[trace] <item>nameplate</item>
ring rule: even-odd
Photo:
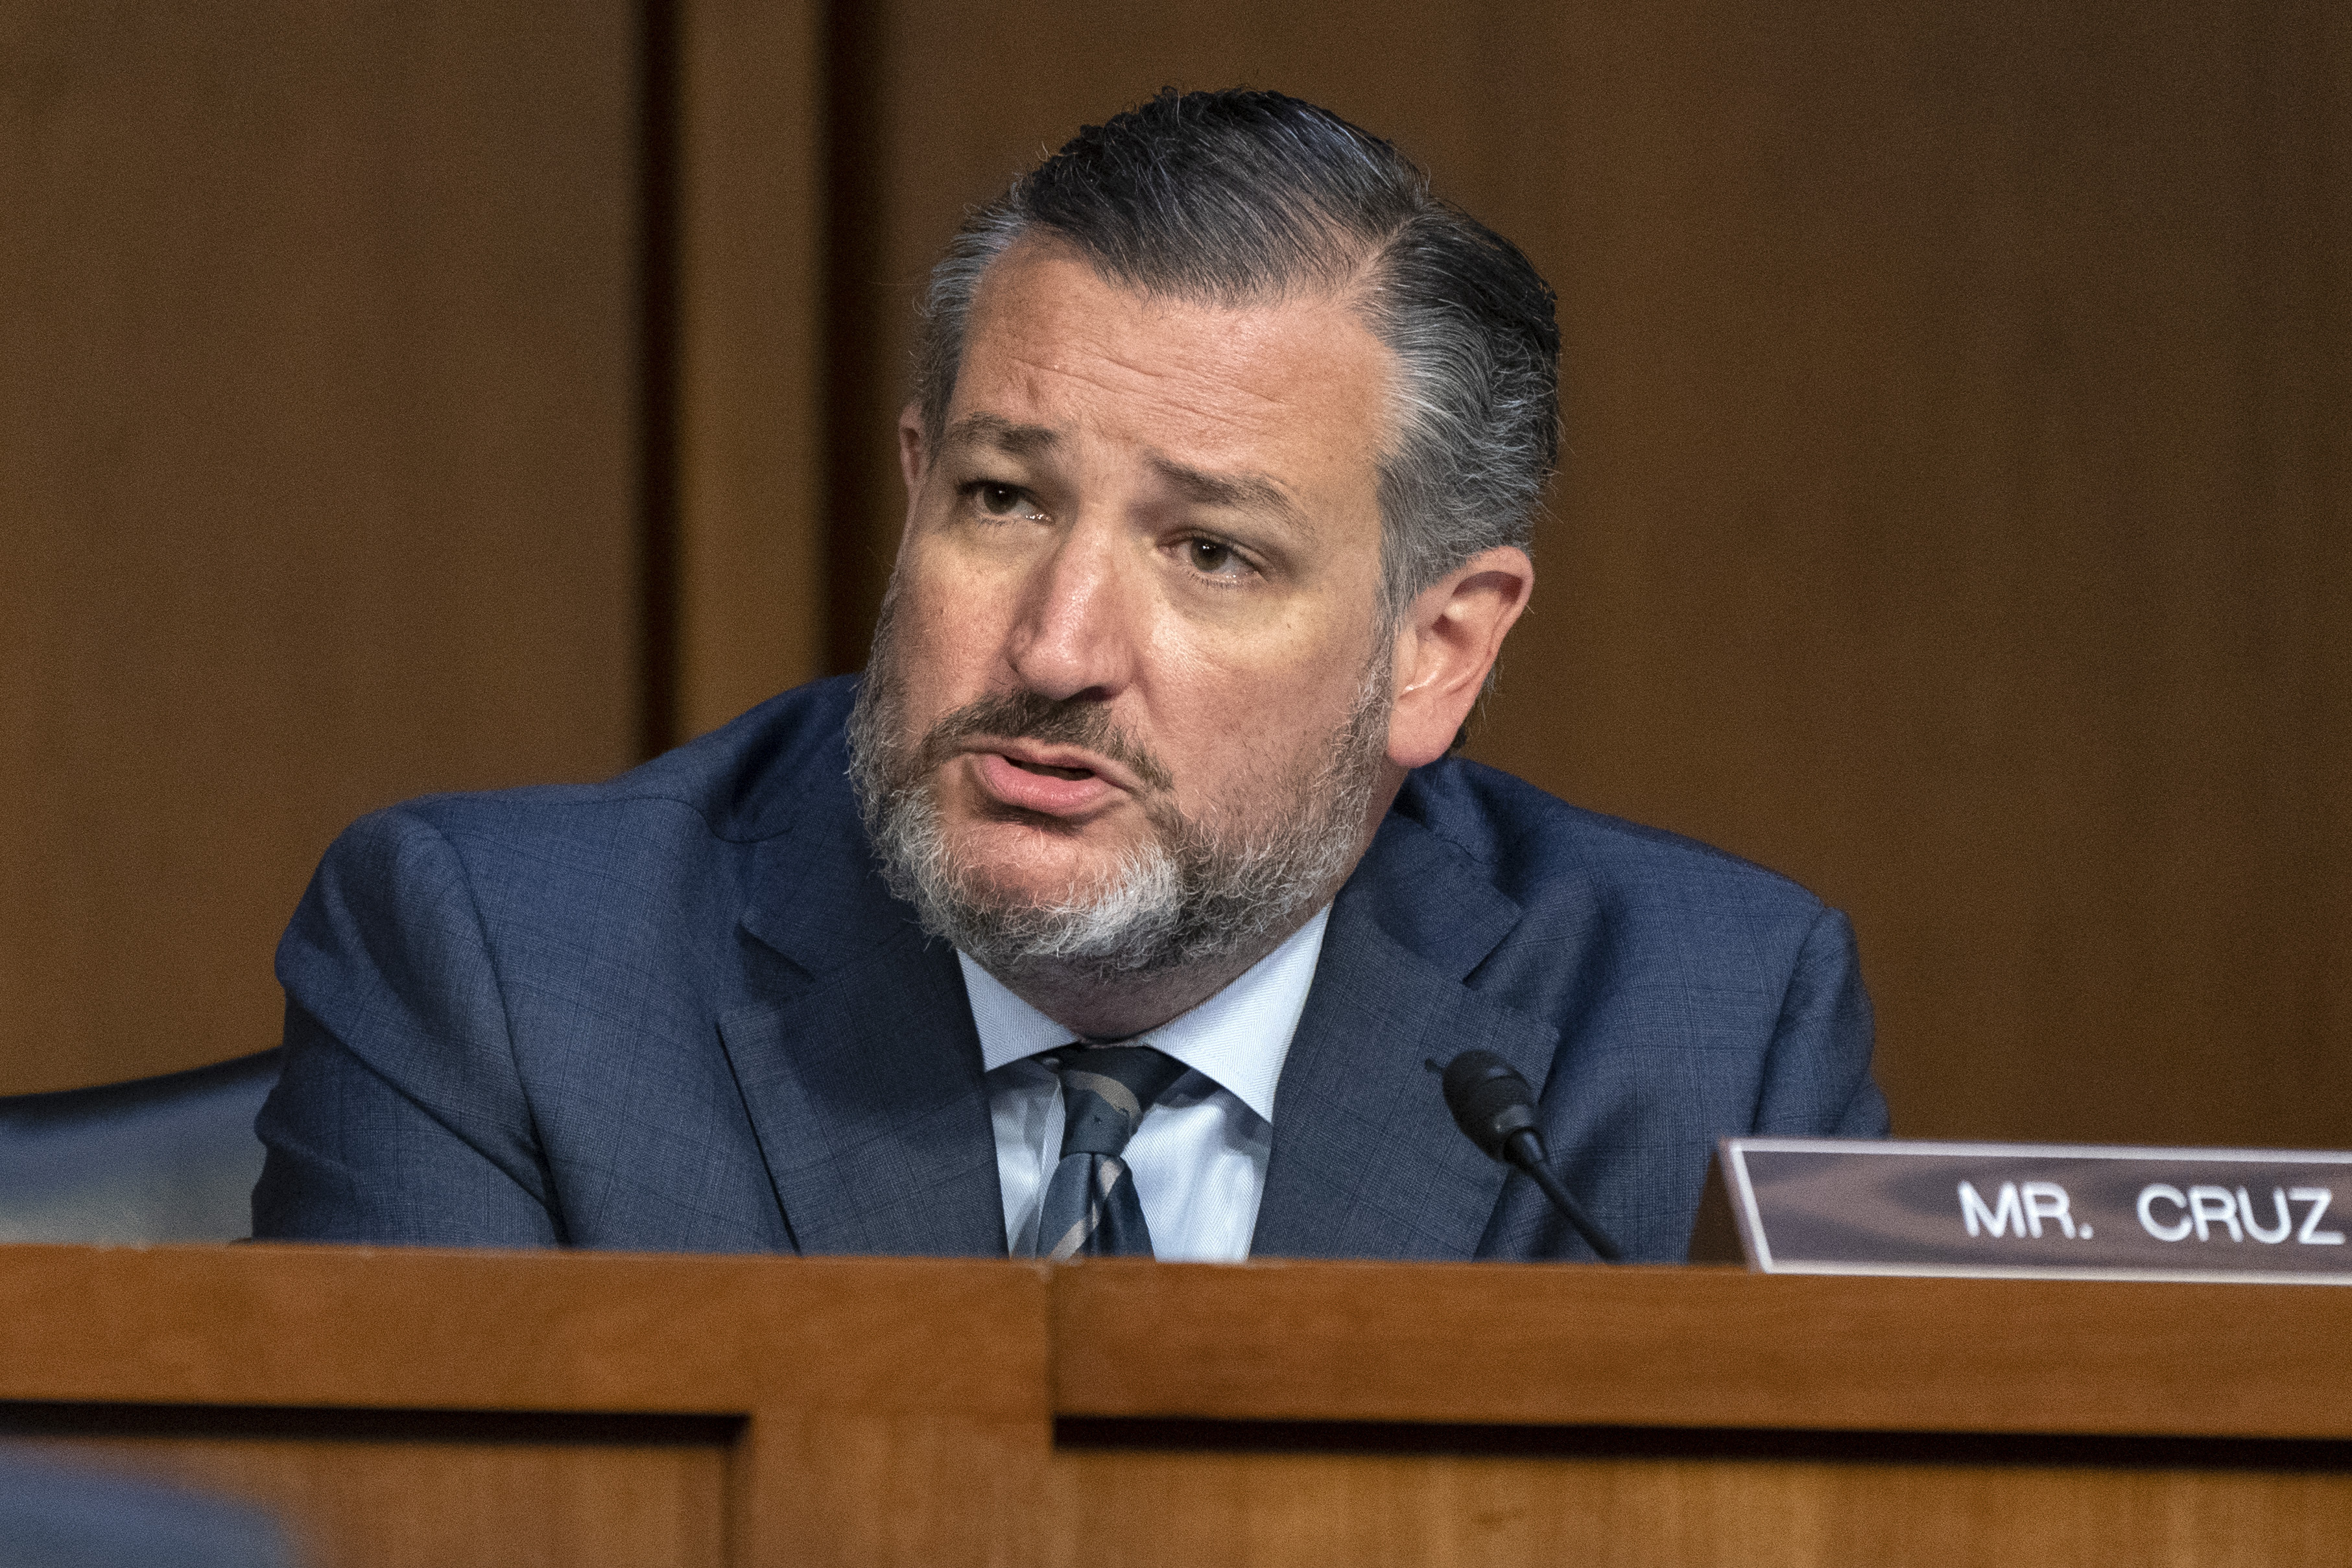
[[[1763,1273],[2352,1284],[2352,1153],[1750,1138],[1720,1142],[1690,1251],[1693,1261],[1740,1261]]]

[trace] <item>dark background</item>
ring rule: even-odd
[[[269,950],[319,851],[352,815],[419,791],[605,775],[803,677],[859,665],[900,513],[890,438],[917,280],[961,212],[1075,129],[1166,84],[1273,86],[1318,100],[1402,143],[1452,195],[1524,246],[1560,291],[1570,454],[1538,549],[1539,585],[1474,749],[1575,801],[1695,835],[1790,873],[1853,914],[1881,1015],[1881,1075],[1906,1135],[2352,1146],[2352,11],[2332,0],[1512,2],[1458,5],[877,4],[17,0],[0,25],[0,1092],[64,1087],[241,1055],[276,1038]]]

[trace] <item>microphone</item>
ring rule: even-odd
[[[1444,1097],[1459,1128],[1488,1156],[1526,1173],[1601,1258],[1612,1263],[1621,1261],[1622,1252],[1586,1214],[1548,1168],[1546,1152],[1537,1122],[1532,1089],[1516,1069],[1493,1052],[1475,1048],[1457,1055],[1442,1070],[1433,1058],[1425,1064],[1433,1071],[1441,1071]]]

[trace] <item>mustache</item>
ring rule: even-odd
[[[1156,792],[1166,793],[1173,787],[1172,774],[1156,756],[1120,730],[1099,702],[1076,698],[1055,700],[1027,689],[984,696],[949,713],[934,725],[923,742],[918,770],[927,774],[951,757],[963,742],[978,737],[1080,747],[1121,764]]]

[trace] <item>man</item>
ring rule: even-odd
[[[362,821],[330,851],[279,952],[289,1005],[285,1078],[258,1123],[271,1153],[254,1206],[262,1237],[650,1248],[940,1254],[1586,1258],[1585,1243],[1453,1126],[1430,1065],[1476,1047],[1501,1055],[1535,1086],[1559,1174],[1633,1258],[1682,1257],[1712,1140],[1747,1132],[1881,1134],[1885,1110],[1867,1074],[1871,1024],[1846,922],[1794,885],[1695,844],[1580,812],[1449,752],[1533,585],[1529,528],[1556,454],[1556,335],[1549,291],[1516,248],[1443,203],[1397,152],[1318,109],[1275,94],[1164,95],[1079,137],[970,222],[933,276],[915,395],[898,427],[909,511],[868,675],[789,691],[715,733],[604,785],[428,799]]]

